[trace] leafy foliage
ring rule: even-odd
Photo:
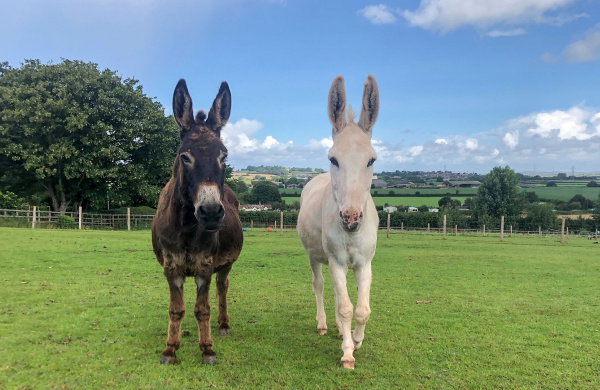
[[[486,177],[483,182],[479,187],[473,210],[473,218],[479,225],[488,224],[493,221],[498,221],[501,216],[505,216],[506,223],[514,224],[522,212],[524,202],[523,195],[519,190],[517,185],[519,181],[517,174],[507,166],[505,167],[494,167]]]
[[[159,192],[170,176],[173,154],[178,144],[178,133],[174,120],[164,117],[162,105],[145,96],[137,80],[128,78],[123,80],[112,70],[99,70],[96,64],[65,60],[58,64],[43,65],[37,60],[28,60],[19,68],[12,68],[6,63],[0,64],[0,161],[5,169],[0,180],[6,187],[23,196],[45,191],[50,199],[53,209],[65,212],[68,206],[101,209],[108,201],[117,205],[156,204]]]
[[[20,208],[23,203],[22,199],[19,198],[15,193],[8,191],[0,191],[0,208],[5,209],[16,209]]]
[[[260,181],[255,183],[251,191],[253,204],[260,202],[263,204],[268,204],[282,201],[281,196],[278,189],[276,185],[268,181]]]
[[[520,228],[526,230],[536,230],[540,227],[544,230],[553,230],[558,228],[558,220],[551,204],[530,204],[527,209],[527,215],[521,222]]]
[[[75,222],[74,218],[68,215],[60,215],[58,218],[58,224],[59,228],[64,229],[73,228],[75,224]]]
[[[589,209],[594,207],[594,202],[591,200],[584,197],[583,195],[578,194],[574,196],[568,201],[569,208],[579,210],[584,210]]]

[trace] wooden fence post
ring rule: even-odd
[[[253,229],[253,220],[251,220],[250,227],[251,232]]]
[[[510,226],[510,236],[512,239],[513,235],[513,229],[511,224]]]
[[[388,213],[387,216],[387,238],[389,238],[390,232],[390,213]]]
[[[565,218],[562,218],[561,229],[561,238],[560,242],[562,243],[564,242],[564,238],[565,222]]]
[[[80,231],[82,228],[82,206],[79,206],[78,211],[79,218],[78,221],[78,227]]]
[[[539,234],[540,238],[542,235],[542,231],[541,226],[538,227]]]
[[[483,235],[485,238],[485,223],[483,226]]]
[[[428,223],[427,226],[427,232],[429,235],[430,231],[430,223]],[[444,216],[445,218],[445,215]]]
[[[504,233],[504,216],[501,216],[501,228],[500,237],[500,241],[503,241]]]
[[[128,206],[127,211],[127,230],[130,231],[130,209]]]
[[[32,225],[32,229],[35,228],[36,222],[36,206],[33,206],[33,210]]]
[[[446,214],[444,214],[443,219],[443,239],[446,239]],[[429,227],[429,224],[428,225]]]
[[[284,234],[283,233],[283,211],[281,211],[280,218],[280,235]]]
[[[455,223],[454,231],[454,235],[457,236],[457,226]]]
[[[401,222],[401,232],[403,232],[403,222]]]

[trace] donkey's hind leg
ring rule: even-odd
[[[322,267],[321,263],[309,259],[311,269],[312,277],[313,290],[315,295],[317,308],[316,321],[317,319],[317,332],[321,335],[326,334],[327,330],[326,319],[326,315],[324,310],[323,299],[323,294],[324,280],[322,272]]]
[[[176,352],[180,344],[180,333],[181,321],[185,314],[185,307],[183,297],[183,289],[184,277],[180,276],[166,275],[169,286],[170,292],[169,319],[168,334],[166,344],[166,348],[162,353],[160,361],[161,364],[174,364],[176,356]]]
[[[224,335],[228,335],[230,333],[229,318],[227,307],[227,298],[228,288],[229,284],[228,275],[231,269],[231,266],[226,267],[218,272],[216,276],[217,292],[219,308],[218,319],[219,326],[220,330],[220,334]]]

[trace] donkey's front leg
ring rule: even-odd
[[[354,270],[358,292],[356,309],[355,314],[355,328],[352,335],[354,345],[354,349],[358,349],[361,347],[364,336],[364,332],[366,324],[371,312],[369,304],[369,300],[371,281],[371,262],[369,261],[361,267]]]
[[[329,268],[332,280],[333,288],[335,293],[336,311],[336,317],[340,320],[343,340],[342,347],[344,354],[341,360],[342,366],[345,368],[354,369],[354,360],[353,353],[354,347],[351,335],[351,323],[353,311],[353,307],[348,294],[346,282],[347,267],[338,264],[333,260],[329,260]]]
[[[169,318],[168,335],[166,343],[166,348],[162,353],[160,361],[161,364],[174,364],[176,356],[176,352],[180,345],[180,331],[181,321],[185,314],[185,308],[183,298],[183,289],[184,277],[177,275],[171,275],[165,272],[169,286],[170,292]]]
[[[219,307],[218,321],[220,330],[220,334],[224,335],[228,335],[230,333],[229,318],[227,307],[227,296],[228,288],[229,284],[228,275],[232,267],[230,266],[219,271],[216,276],[217,291]]]
[[[197,285],[197,297],[194,312],[195,317],[197,321],[198,328],[199,346],[202,352],[203,363],[212,365],[216,364],[216,353],[212,350],[213,341],[210,335],[210,316],[209,293],[211,278],[211,274],[209,273],[202,275],[198,275],[194,278]]]

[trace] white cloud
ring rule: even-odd
[[[362,9],[358,11],[358,13],[374,24],[385,24],[394,23],[396,20],[396,18],[391,10],[384,4],[375,5],[367,6]]]
[[[528,118],[531,123],[531,127],[526,131],[530,134],[539,136],[543,138],[556,137],[561,140],[573,138],[579,140],[587,140],[596,134],[588,132],[588,120],[592,118],[589,112],[579,107],[574,107],[566,111],[558,110],[550,112],[545,112],[534,114]]]
[[[519,142],[519,131],[517,130],[513,132],[506,132],[502,140],[505,146],[506,145],[511,150],[516,148]]]
[[[514,28],[516,29],[504,30],[492,30],[487,33],[488,36],[493,38],[498,37],[508,37],[522,35],[526,33],[526,31],[522,28]]]
[[[467,138],[469,139],[466,139],[463,145],[466,150],[470,151],[477,150],[479,146],[477,140],[472,138]]]
[[[600,58],[600,24],[597,24],[594,28],[588,31],[583,39],[573,42],[566,47],[563,52],[567,60],[567,61],[576,63],[596,60]]]
[[[266,137],[264,142],[260,145],[264,148],[269,149],[273,146],[279,145],[279,142],[273,137],[269,135],[269,136]]]
[[[417,156],[422,153],[422,152],[424,148],[422,145],[417,145],[419,146],[414,146],[409,148],[409,153],[408,151],[409,156],[413,157]]]
[[[524,23],[563,23],[583,15],[570,16],[562,14],[558,16],[547,16],[547,12],[554,11],[574,2],[576,0],[489,0],[485,1],[477,0],[421,0],[419,8],[414,11],[405,10],[400,13],[411,25],[431,30],[446,32],[465,26],[474,26],[480,28],[488,28],[494,25],[501,24],[513,25]]]
[[[508,165],[517,170],[531,170],[535,164],[538,170],[566,169],[574,165],[583,171],[597,171],[600,152],[600,110],[577,106],[566,109],[537,112],[507,120],[503,126],[476,134],[449,134],[429,140],[421,144],[392,144],[380,139],[371,140],[378,156],[376,170],[416,170],[441,169],[446,165],[448,169],[455,170],[485,172],[497,165]],[[333,144],[331,137],[308,140],[304,145],[298,145],[289,140],[284,141],[278,140],[272,135],[260,135],[264,131],[262,123],[255,120],[242,119],[225,127],[222,133],[225,143],[229,150],[229,161],[237,169],[252,165],[308,166],[328,169],[327,152]]]

